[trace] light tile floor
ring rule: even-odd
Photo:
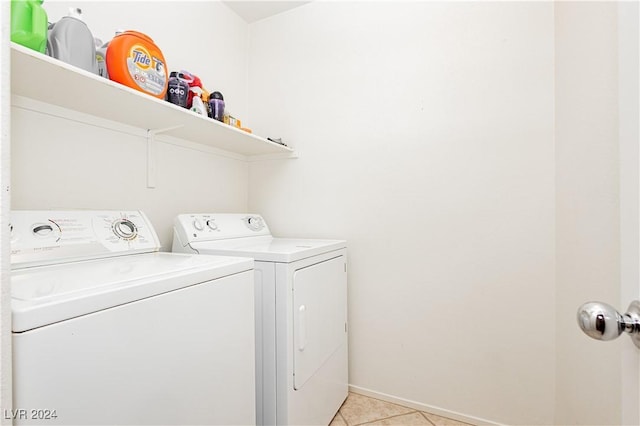
[[[468,424],[433,414],[394,404],[373,398],[354,393],[349,393],[349,395],[332,421],[330,426],[352,426],[361,425],[400,426],[404,425],[413,426],[467,426]]]

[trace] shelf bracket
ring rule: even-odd
[[[147,129],[147,188],[152,189],[156,187],[157,174],[156,147],[156,143],[155,136],[159,134],[174,130],[183,127],[183,124],[169,127],[157,129]]]

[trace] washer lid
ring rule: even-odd
[[[253,259],[215,256],[206,256],[156,252],[149,253],[21,269],[13,271],[11,276],[13,324],[13,332],[20,332],[76,317],[196,284],[253,269]]]
[[[288,263],[340,249],[346,248],[346,241],[340,240],[274,238],[270,236],[261,237],[255,237],[191,243],[191,247],[201,254],[210,254],[251,257],[257,261],[266,261],[284,263]]]

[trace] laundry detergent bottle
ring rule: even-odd
[[[170,73],[167,93],[166,100],[169,102],[187,109],[187,101],[188,97],[189,87],[188,83],[183,79],[183,74],[178,72],[174,71]]]
[[[47,43],[48,21],[46,12],[41,5],[44,0],[11,0],[11,18],[10,22],[11,30],[10,37],[12,41],[41,53],[45,53]]]
[[[219,91],[214,91],[209,98],[210,113],[210,117],[216,120],[223,122],[224,120],[225,108],[225,104],[224,99],[222,93],[218,92]]]
[[[70,8],[68,15],[63,17],[51,27],[48,36],[48,41],[47,50],[49,55],[60,60],[77,67],[98,75],[98,65],[96,59],[96,50],[94,37],[84,21],[83,21],[81,9],[77,8]]]
[[[109,77],[112,80],[157,98],[164,99],[167,91],[168,83],[167,67],[163,54],[150,37],[137,31],[124,31],[113,38],[109,44],[106,53],[106,64]]]

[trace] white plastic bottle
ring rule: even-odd
[[[194,93],[191,110],[201,115],[207,116],[207,111],[201,98],[201,89],[198,87],[193,87],[189,89]]]
[[[96,44],[96,58],[98,69],[98,75],[99,75],[108,79],[109,78],[108,71],[106,65],[106,52],[108,48],[110,40],[102,44]],[[117,30],[115,33],[116,36],[122,33],[125,30]]]

